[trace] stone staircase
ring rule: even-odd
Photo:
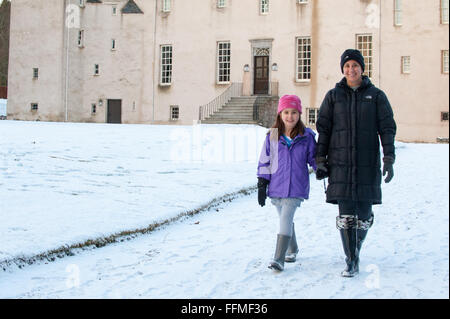
[[[200,122],[203,124],[258,124],[258,121],[254,120],[253,113],[256,105],[265,103],[271,97],[251,96],[243,96],[239,97],[233,97],[221,108],[210,116]]]

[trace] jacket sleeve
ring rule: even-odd
[[[332,131],[333,121],[333,116],[334,104],[332,96],[334,90],[330,90],[326,95],[320,107],[318,117],[316,124],[316,128],[319,134],[318,138],[317,147],[317,151],[316,158],[321,157],[326,158],[328,154],[328,150]]]
[[[307,152],[308,152],[307,157],[307,162],[316,172],[317,168],[315,158],[316,156],[317,144],[314,136],[316,135],[313,132],[309,137],[308,147]]]
[[[384,92],[380,90],[379,94],[377,96],[377,125],[378,135],[380,136],[381,144],[382,144],[384,157],[390,157],[395,161],[395,144],[394,146],[396,131],[396,125],[392,109],[387,97]]]
[[[270,134],[267,134],[259,159],[257,171],[257,177],[260,177],[265,179],[269,181],[271,180],[270,167],[271,166],[270,159]]]

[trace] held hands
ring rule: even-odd
[[[258,184],[257,182],[258,190],[258,202],[261,207],[265,206],[265,201],[267,197],[267,186],[269,183],[269,181],[263,178],[259,177],[258,178]]]
[[[395,161],[393,157],[387,156],[386,155],[383,159],[384,164],[383,167],[383,176],[385,176],[387,172],[387,176],[385,179],[385,183],[389,183],[392,179],[394,175],[393,166],[394,161]]]
[[[321,180],[329,176],[328,173],[328,166],[324,157],[319,157],[317,158],[316,159],[317,168],[316,173],[316,178],[317,180]]]

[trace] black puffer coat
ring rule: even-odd
[[[329,169],[329,183],[326,194],[326,202],[336,204],[340,200],[368,201],[374,204],[381,204],[382,200],[381,189],[381,181],[380,140],[383,147],[384,156],[395,160],[395,148],[394,143],[396,131],[396,124],[393,117],[393,112],[389,102],[384,92],[374,86],[367,77],[363,76],[362,85],[355,91],[347,86],[345,77],[331,90],[326,95],[320,109],[316,126],[318,133],[317,158],[326,158]]]

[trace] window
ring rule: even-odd
[[[441,11],[440,9],[441,17],[441,24],[449,24],[449,0],[441,0]]]
[[[296,50],[296,58],[297,62],[296,69],[296,81],[309,81],[311,77],[311,37],[298,37],[296,43],[297,41]]]
[[[409,74],[410,72],[410,63],[411,61],[410,56],[402,56],[401,59],[401,64],[402,64],[401,68],[401,72],[404,74]]]
[[[162,9],[163,12],[170,12],[171,10],[171,0],[162,0],[163,4]]]
[[[402,0],[394,0],[394,25],[397,26],[401,26],[402,24]]]
[[[31,103],[31,111],[37,111],[38,109],[38,103]]]
[[[441,121],[449,121],[449,112],[441,112]]]
[[[78,47],[80,47],[80,48],[84,47],[84,30],[79,30],[78,33]]]
[[[170,119],[173,121],[175,121],[179,119],[179,106],[170,106]]]
[[[443,50],[441,51],[442,67],[442,73],[447,74],[449,73],[449,51],[447,50]]]
[[[318,117],[319,109],[317,108],[307,108],[307,122],[309,126],[315,125]]]
[[[160,50],[160,85],[169,85],[171,84],[172,72],[172,45],[161,45]]]
[[[94,67],[94,75],[99,75],[99,64],[95,64]]]
[[[85,0],[79,0],[79,6],[81,7],[85,7]]]
[[[230,81],[231,58],[231,55],[230,42],[218,42],[217,51],[217,83],[229,83]]]
[[[268,14],[269,10],[269,0],[260,0],[260,13],[263,14]]]
[[[365,68],[364,76],[365,75],[367,75],[370,79],[372,76],[372,60],[373,56],[372,43],[372,35],[370,34],[357,34],[356,37],[356,47],[362,54],[364,58]]]
[[[96,114],[96,105],[97,104],[93,103],[91,105],[91,112],[92,114]]]
[[[39,75],[39,69],[37,68],[33,68],[33,79],[38,79]]]
[[[115,39],[111,39],[111,50],[116,50],[116,40]]]
[[[301,4],[305,4],[308,3],[308,0],[297,0],[297,3]]]
[[[217,7],[220,8],[224,8],[226,5],[226,0],[217,0]]]
[[[112,8],[112,15],[115,16],[117,15],[117,5],[113,5]]]

